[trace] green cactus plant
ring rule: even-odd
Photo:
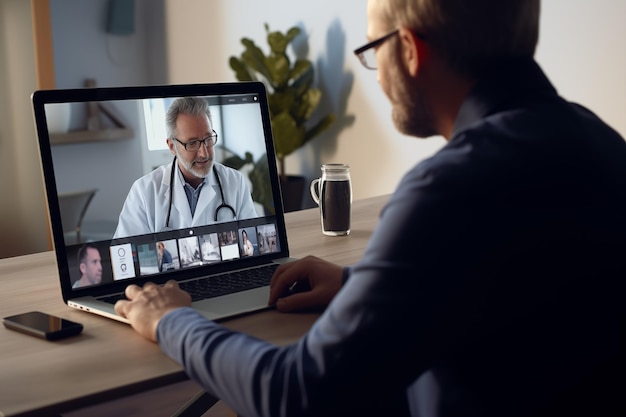
[[[286,52],[289,45],[301,32],[299,28],[293,26],[285,33],[271,30],[266,22],[267,41],[271,52],[267,55],[250,39],[242,37],[241,42],[245,48],[240,57],[230,56],[229,64],[239,81],[263,81],[268,91],[268,100],[278,166],[281,177],[285,178],[285,158],[292,153],[327,129],[335,121],[335,114],[329,113],[311,126],[308,122],[311,116],[320,103],[321,91],[313,87],[314,69],[312,62],[306,59],[298,59],[292,64]]]

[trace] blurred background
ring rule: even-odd
[[[248,37],[267,52],[265,22],[273,30],[285,31],[297,25],[303,32],[293,43],[292,55],[309,58],[315,66],[316,84],[323,92],[319,115],[332,112],[338,117],[331,128],[287,158],[287,173],[304,175],[308,181],[318,176],[320,164],[338,162],[350,164],[355,199],[390,193],[406,170],[444,145],[442,137],[423,140],[403,136],[396,131],[390,116],[390,107],[376,80],[376,72],[364,69],[351,51],[366,42],[366,2],[361,0],[319,0],[312,2],[285,0],[30,0],[0,0],[0,233],[0,258],[50,250],[47,213],[30,99],[31,92],[39,88],[83,88],[86,79],[93,79],[101,87],[117,86],[236,81],[227,61],[243,52],[241,38]],[[626,137],[626,48],[622,45],[626,35],[626,3],[622,0],[544,0],[537,60],[563,96],[588,107]],[[307,197],[301,207],[313,207]],[[95,146],[89,143],[72,146]]]

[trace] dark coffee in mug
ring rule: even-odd
[[[344,236],[349,235],[350,231],[351,213],[352,193],[349,166],[345,164],[325,164],[321,166],[322,176],[313,180],[310,186],[310,191],[312,199],[320,206],[322,233],[331,236]]]
[[[334,232],[344,232],[350,230],[351,204],[351,188],[350,181],[346,180],[342,181],[327,180],[322,182],[322,187],[320,199],[322,201],[321,205],[323,228],[325,231]]]

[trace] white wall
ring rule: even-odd
[[[53,42],[56,88],[79,88],[84,86],[85,79],[90,78],[95,79],[99,87],[159,84],[164,83],[167,77],[163,63],[165,59],[163,48],[165,34],[162,28],[164,18],[162,0],[135,0],[134,33],[126,35],[110,34],[106,32],[110,4],[110,0],[49,0]]]
[[[344,162],[351,165],[355,199],[391,192],[403,173],[420,160],[432,154],[445,142],[440,138],[421,140],[406,137],[396,132],[390,117],[390,106],[377,84],[375,72],[363,69],[351,51],[364,43],[367,24],[364,0],[320,0],[312,1],[274,0],[212,0],[166,0],[166,11],[170,81],[176,83],[191,82],[230,81],[235,79],[228,65],[228,57],[241,54],[240,37],[249,37],[267,51],[263,24],[267,21],[272,29],[284,31],[294,25],[301,27],[308,37],[308,58],[316,63],[321,86],[327,95],[326,109],[347,117],[348,121],[341,129],[336,128],[287,160],[288,170],[294,172],[301,170],[309,177],[317,176],[319,163]],[[551,79],[566,98],[583,103],[595,111],[626,137],[626,49],[623,45],[626,35],[626,2],[622,0],[544,0],[540,42],[537,57]]]
[[[543,0],[542,5],[541,35],[537,53],[537,59],[559,91],[561,95],[570,100],[584,105],[596,113],[626,138],[626,37],[626,0]]]

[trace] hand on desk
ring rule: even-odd
[[[269,305],[276,305],[277,310],[284,312],[290,312],[302,310],[319,309],[326,307],[340,289],[342,285],[343,271],[342,267],[312,256],[308,256],[300,260],[282,265],[274,272],[271,282]],[[308,290],[297,289],[307,286]]]
[[[115,311],[121,316],[129,319],[132,327],[140,334],[149,340],[156,342],[156,332],[158,323],[161,317],[168,312],[177,308],[191,305],[191,298],[188,293],[180,289],[177,282],[173,281],[168,281],[164,286],[158,286],[150,282],[145,284],[142,288],[136,285],[129,285],[124,292],[128,300],[119,300],[115,305]]]
[[[276,305],[277,310],[284,312],[290,312],[300,310],[320,309],[326,307],[342,286],[343,268],[339,266],[312,256],[297,261],[282,265],[276,270],[271,282],[269,305]],[[188,293],[180,289],[176,281],[168,281],[165,285],[161,286],[148,282],[142,288],[136,285],[129,285],[124,292],[128,300],[120,300],[115,305],[116,314],[129,319],[131,325],[136,331],[147,339],[156,342],[156,331],[159,320],[168,312],[177,308],[191,305],[191,298]],[[308,287],[306,291],[294,290],[294,285]]]

